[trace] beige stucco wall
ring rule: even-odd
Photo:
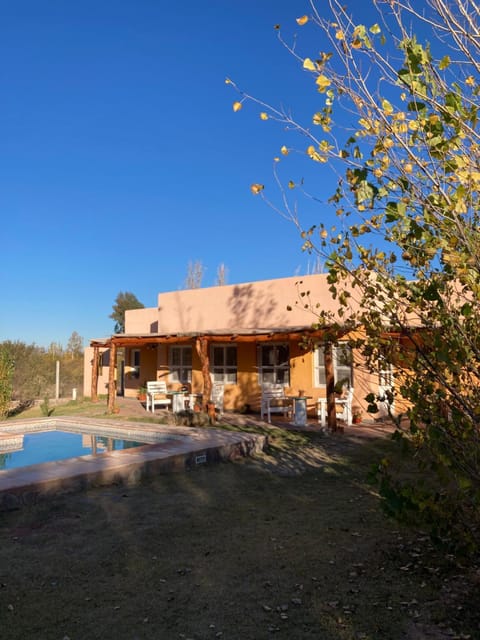
[[[158,333],[158,309],[154,307],[139,309],[125,311],[125,333],[137,334],[146,333]]]
[[[335,312],[338,306],[328,290],[327,275],[317,274],[300,278],[294,277],[272,280],[162,293],[158,297],[159,318],[158,332],[163,333],[174,333],[203,331],[276,328],[282,327],[308,326],[316,321],[313,313],[303,307],[307,302],[307,296],[301,298],[300,293],[310,291],[310,299],[314,305],[319,302],[322,310]],[[292,306],[292,311],[287,311],[287,306]]]

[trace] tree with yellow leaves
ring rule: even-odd
[[[480,16],[474,0],[424,0],[421,7],[412,0],[370,0],[379,18],[370,24],[358,23],[339,0],[319,4],[311,0],[311,13],[296,20],[302,28],[316,30],[318,49],[300,54],[300,40],[290,47],[279,30],[279,40],[297,58],[300,70],[312,77],[312,102],[321,101],[308,122],[296,122],[289,114],[243,92],[232,82],[243,104],[252,103],[261,107],[260,120],[278,122],[301,135],[305,162],[316,162],[323,176],[331,167],[343,174],[331,199],[338,221],[333,227],[324,220],[309,225],[300,220],[301,203],[292,204],[288,196],[298,191],[282,188],[282,214],[292,220],[302,234],[304,251],[318,253],[325,261],[333,291],[347,315],[352,288],[344,283],[353,281],[361,309],[348,320],[364,327],[367,335],[360,346],[373,372],[381,365],[401,366],[405,373],[390,399],[401,396],[409,402],[409,430],[399,432],[411,455],[408,461],[428,470],[425,484],[413,484],[394,472],[387,461],[379,467],[378,474],[387,509],[405,519],[414,517],[445,543],[476,551],[480,548],[480,148],[479,113],[480,73]],[[345,112],[353,113],[356,127],[347,134],[339,125]],[[252,185],[252,191],[268,201],[263,185]],[[398,335],[397,341],[385,340],[386,333]],[[378,399],[369,397],[373,413]],[[282,155],[288,156],[294,145],[290,145]]]

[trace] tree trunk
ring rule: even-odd
[[[331,342],[326,342],[324,345],[324,358],[326,382],[327,408],[327,422],[328,428],[332,431],[336,431],[337,429],[336,409],[335,402],[335,382],[333,356],[333,346]]]
[[[98,402],[98,381],[99,365],[100,353],[98,347],[94,347],[94,350],[92,364],[92,369],[91,392],[91,398],[92,402]]]
[[[202,405],[203,411],[207,412],[208,408],[208,403],[210,402],[212,389],[212,384],[210,374],[208,350],[209,344],[209,340],[205,337],[198,337],[195,342],[196,350],[200,358],[203,380],[203,392]]]
[[[117,352],[116,344],[112,342],[110,348],[109,371],[108,394],[108,413],[115,413],[116,384],[115,378],[116,358],[116,350]]]

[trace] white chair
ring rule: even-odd
[[[165,381],[151,381],[147,382],[146,405],[146,409],[148,412],[150,407],[153,414],[156,406],[159,405],[163,407],[167,407],[172,404],[172,400],[167,397],[168,390]]]
[[[214,403],[216,412],[218,415],[222,415],[224,411],[224,384],[219,382],[214,382],[212,385],[212,390],[211,394],[212,402]]]
[[[269,386],[262,388],[261,407],[261,419],[263,419],[266,414],[268,423],[271,423],[271,414],[274,413],[290,416],[292,412],[292,401],[285,396],[285,390],[283,386]]]
[[[347,389],[345,397],[335,399],[335,404],[337,412],[337,417],[345,422],[348,426],[352,426],[352,404],[354,389],[351,387]],[[327,398],[319,398],[317,402],[317,415],[322,427],[326,427],[327,407]],[[341,412],[337,410],[341,408]]]

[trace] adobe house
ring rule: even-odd
[[[353,333],[340,334],[332,349],[330,364],[325,369],[324,331],[311,328],[317,317],[306,307],[304,292],[308,291],[310,300],[336,317],[337,303],[332,299],[326,273],[301,277],[292,277],[272,280],[159,293],[157,307],[126,311],[125,333],[98,340],[92,340],[85,354],[84,395],[96,399],[99,393],[109,392],[109,410],[113,410],[116,393],[122,393],[127,397],[136,397],[138,391],[147,381],[165,380],[169,389],[175,390],[187,384],[192,393],[203,393],[209,380],[224,383],[224,407],[230,411],[259,410],[262,383],[283,384],[287,394],[311,396],[307,407],[311,416],[316,412],[316,400],[327,395],[327,378],[345,382],[354,387],[353,405],[361,406],[366,417],[365,395],[393,385],[393,370],[370,373],[363,365],[360,356],[347,344]],[[117,350],[124,348],[123,370],[116,370]]]

